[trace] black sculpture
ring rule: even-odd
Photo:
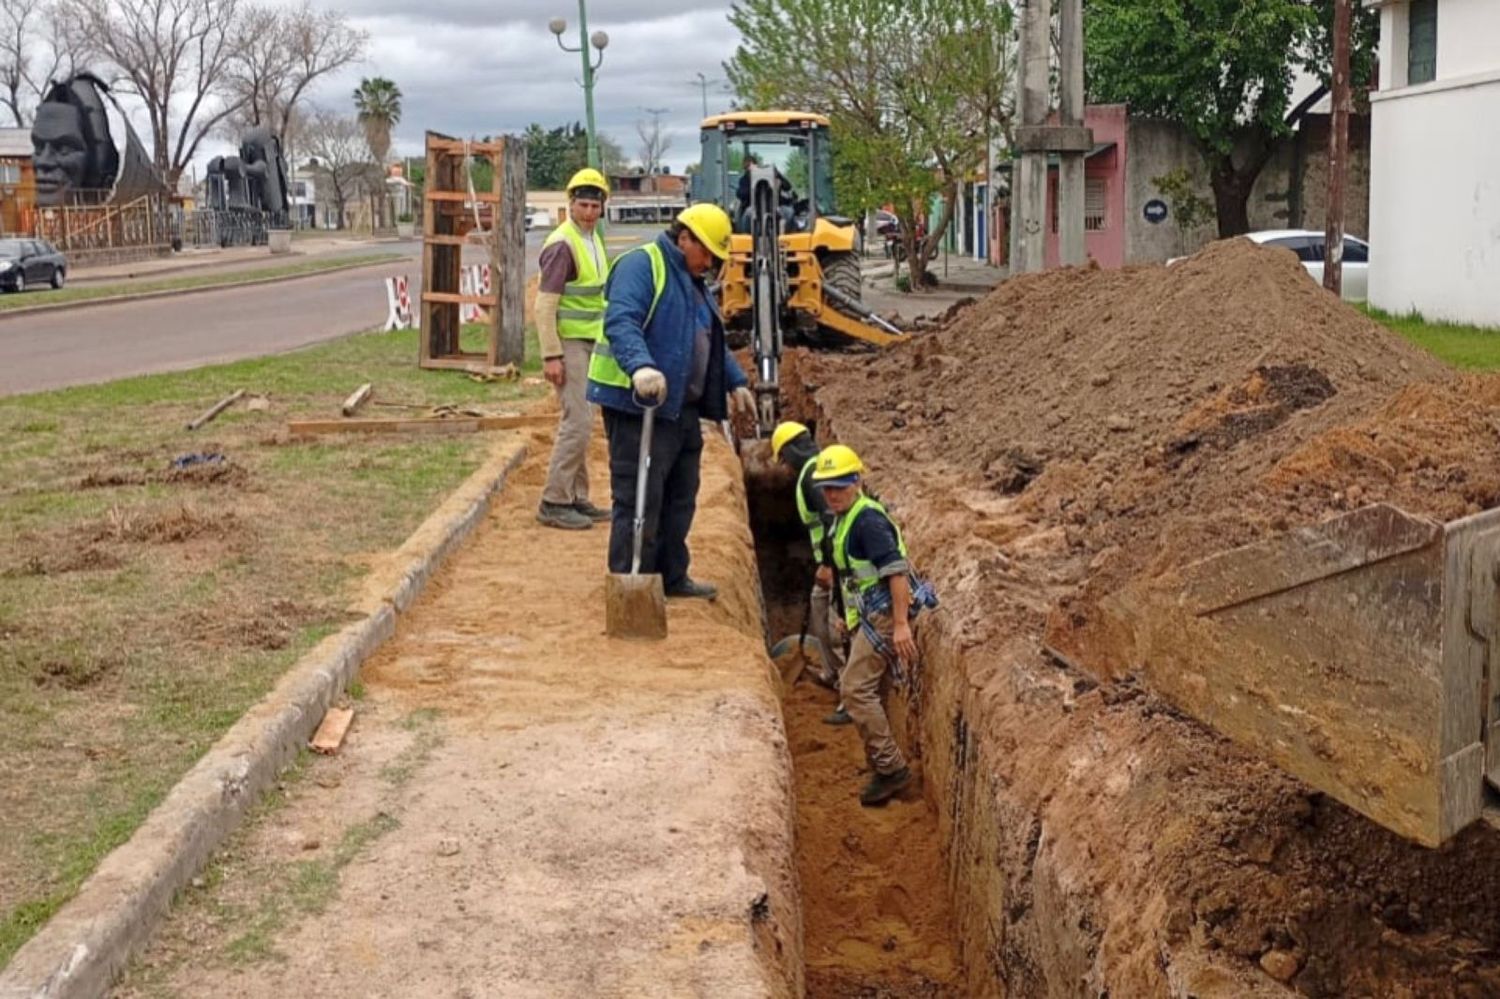
[[[82,73],[52,86],[37,109],[32,131],[37,205],[56,206],[66,203],[70,192],[77,192],[93,200],[105,201],[113,189],[119,173],[119,155],[111,136],[103,96],[109,90],[102,81],[88,73]]]
[[[37,204],[44,207],[78,204],[117,203],[147,195],[165,195],[169,190],[152,165],[127,118],[119,110],[106,84],[92,73],[80,72],[65,80],[51,84],[37,110],[32,130]],[[117,113],[123,147],[112,132],[109,113],[112,106]]]
[[[207,165],[208,197],[210,207],[222,211],[258,211],[267,213],[270,227],[284,226],[290,212],[286,164],[278,138],[264,127],[256,127],[247,132],[239,145],[240,156],[216,157]]]
[[[215,213],[216,239],[221,246],[265,243],[267,229],[288,228],[291,210],[287,169],[279,139],[269,129],[258,126],[246,132],[240,144],[238,156],[216,157],[207,164],[206,181],[207,206]]]

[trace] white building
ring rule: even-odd
[[[1398,315],[1417,311],[1427,318],[1500,328],[1500,0],[1364,0],[1367,6],[1381,8],[1380,91],[1372,95],[1371,232],[1370,303]]]

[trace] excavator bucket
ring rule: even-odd
[[[1500,562],[1500,509],[1442,525],[1387,505],[1375,505],[1187,565],[1176,573],[1132,584],[1102,601],[1107,628],[1129,665],[1178,708],[1382,825],[1425,846],[1437,846],[1485,814],[1499,781],[1500,612],[1496,575]]]

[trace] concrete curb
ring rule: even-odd
[[[388,261],[355,263],[296,274],[234,282],[225,282],[178,289],[170,289],[49,304],[42,304],[9,310],[0,310],[0,321],[47,313],[148,300],[177,297],[232,288],[242,288],[316,277],[367,268],[384,267],[397,263],[402,258],[394,257]]]
[[[309,739],[325,713],[366,659],[395,632],[397,616],[410,606],[445,559],[480,524],[509,475],[527,457],[528,445],[525,435],[511,435],[497,445],[490,458],[437,509],[397,551],[387,567],[372,576],[356,609],[366,616],[315,646],[203,756],[126,842],[108,855],[75,895],[16,954],[0,974],[0,999],[89,999],[103,995],[137,949],[147,941],[178,891],[190,881],[238,824],[249,807]]]

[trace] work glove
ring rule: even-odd
[[[729,399],[730,408],[732,413],[743,414],[754,417],[756,413],[756,400],[754,394],[749,387],[742,386],[733,390]]]
[[[667,381],[663,373],[658,369],[648,366],[637,369],[632,376],[632,383],[635,394],[644,400],[658,404],[665,401],[668,393]]]

